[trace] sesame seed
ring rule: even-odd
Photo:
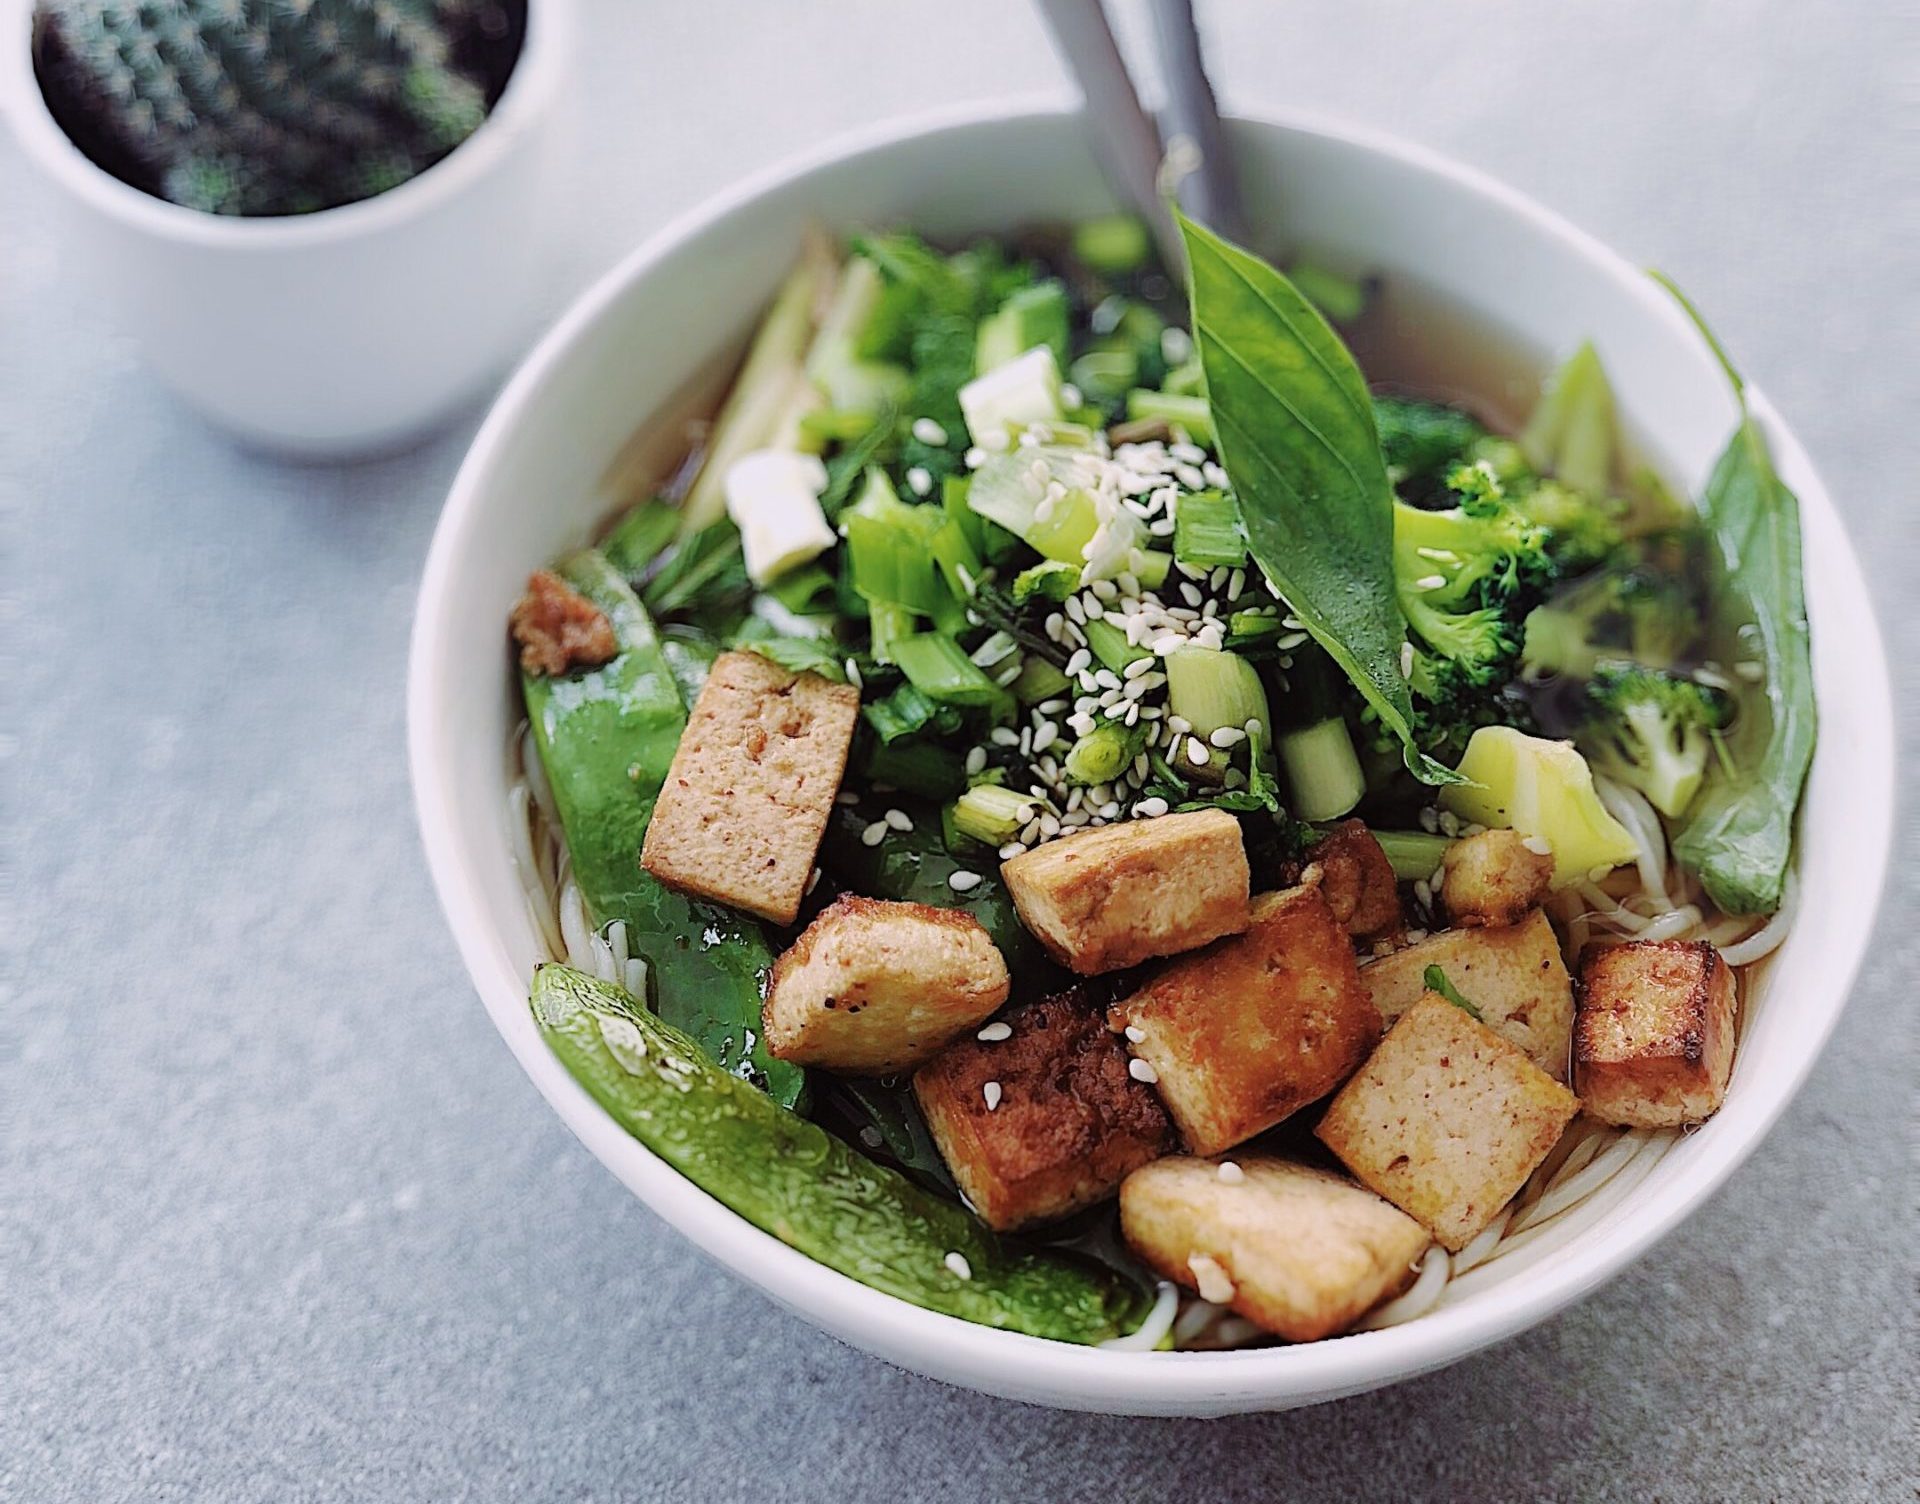
[[[948,885],[955,892],[964,893],[976,888],[982,881],[980,874],[965,870],[957,870],[948,877]]]
[[[1154,818],[1165,815],[1168,811],[1169,806],[1167,800],[1159,796],[1153,796],[1141,801],[1139,808],[1141,812],[1146,818]]]
[[[1447,582],[1443,575],[1435,574],[1419,578],[1414,583],[1414,588],[1423,591],[1430,591],[1444,588]]]
[[[836,795],[836,803],[843,806],[853,806],[859,803],[860,797],[858,793],[850,790],[843,790]]]
[[[1011,1037],[1012,1031],[1010,1024],[1004,1021],[994,1021],[977,1030],[976,1037],[980,1042],[1001,1042]]]
[[[930,417],[921,417],[914,420],[911,429],[913,437],[925,444],[936,447],[946,445],[948,441],[947,431],[940,423]]]
[[[869,847],[877,846],[884,840],[888,832],[888,826],[885,820],[880,820],[872,823],[863,830],[861,838],[863,844]]]
[[[1172,715],[1167,718],[1167,724],[1169,731],[1176,735],[1185,734],[1191,731],[1191,723],[1181,716]]]
[[[950,1251],[944,1256],[943,1263],[946,1268],[957,1277],[963,1280],[971,1280],[971,1268],[966,1258],[957,1251]]]
[[[1026,846],[1030,847],[1038,842],[1041,832],[1041,825],[1038,818],[1033,818],[1023,827],[1020,833],[1020,839]]]
[[[884,1139],[879,1130],[871,1125],[865,1125],[859,1131],[859,1138],[864,1145],[871,1149],[880,1149],[884,1143]]]
[[[1764,665],[1756,661],[1746,660],[1737,662],[1733,666],[1733,672],[1745,681],[1757,683],[1764,679],[1766,671]]]
[[[1129,1024],[1124,1028],[1125,1037],[1131,1042],[1137,1044],[1143,1042],[1146,1036],[1145,1031],[1136,1025]]]
[[[1188,761],[1197,767],[1209,765],[1210,759],[1210,753],[1207,747],[1198,737],[1190,736],[1187,745],[1187,753]]]
[[[1003,747],[1015,747],[1018,743],[1018,734],[1008,727],[994,727],[990,733],[990,738],[997,745]]]
[[[1134,680],[1154,671],[1154,662],[1147,658],[1135,659],[1127,665],[1123,672],[1124,679]]]
[[[1218,1179],[1225,1184],[1235,1185],[1243,1183],[1246,1177],[1242,1168],[1235,1162],[1229,1160],[1221,1162],[1218,1166],[1217,1171]]]
[[[1026,853],[1029,847],[1017,840],[1008,843],[1000,847],[997,854],[1003,862]]]
[[[865,686],[856,661],[851,657],[845,660],[844,669],[849,683],[857,689],[861,689]]]
[[[964,462],[968,469],[977,469],[985,463],[987,456],[986,451],[977,445],[967,449],[964,454]]]
[[[1231,571],[1226,588],[1226,597],[1229,603],[1237,601],[1244,590],[1246,576],[1244,567],[1236,567]]]
[[[966,773],[969,777],[977,776],[984,771],[988,757],[985,747],[976,745],[967,752],[964,766]]]
[[[1003,1091],[1000,1081],[990,1080],[983,1084],[983,1096],[987,1109],[991,1112],[996,1110],[1002,1099]]]
[[[1418,820],[1423,830],[1429,833],[1437,833],[1439,828],[1438,812],[1430,806],[1420,808]]]
[[[884,814],[885,824],[895,830],[905,833],[914,830],[913,822],[909,816],[897,808],[889,808]]]
[[[1092,660],[1091,652],[1087,649],[1083,648],[1075,651],[1070,657],[1064,671],[1067,677],[1071,680],[1077,678],[1082,671],[1086,669]]]
[[[925,467],[915,466],[907,470],[905,478],[908,486],[915,496],[925,497],[931,492],[933,483],[931,473]]]
[[[804,890],[805,895],[811,895],[821,878],[822,872],[820,868],[816,866],[811,871]]]
[[[1400,659],[1400,669],[1402,677],[1410,679],[1413,671],[1414,663],[1414,649],[1411,642],[1403,642],[1401,646]]]
[[[1154,1084],[1158,1079],[1157,1073],[1152,1065],[1144,1060],[1136,1058],[1129,1062],[1129,1073],[1132,1078],[1146,1084]]]
[[[1190,606],[1198,608],[1203,598],[1200,590],[1190,582],[1184,582],[1179,586],[1181,596]]]
[[[1214,748],[1227,749],[1247,739],[1247,733],[1237,728],[1223,727],[1214,731],[1207,740]]]
[[[1538,855],[1549,856],[1554,852],[1551,842],[1543,836],[1533,835],[1525,838],[1522,843],[1526,849]]]

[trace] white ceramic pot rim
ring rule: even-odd
[[[564,80],[574,0],[528,0],[528,16],[520,53],[499,99],[475,131],[432,166],[401,184],[370,198],[302,215],[244,216],[214,214],[177,205],[127,184],[95,164],[68,136],[49,111],[34,73],[30,35],[32,0],[12,0],[5,5],[7,34],[0,41],[0,100],[13,100],[9,113],[18,140],[46,174],[97,212],[161,240],[228,251],[273,251],[321,246],[347,238],[373,234],[433,209],[483,178],[527,126],[544,114]]]
[[[1837,1002],[1807,1044],[1790,1084],[1720,1134],[1696,1140],[1684,1171],[1626,1228],[1597,1243],[1579,1245],[1503,1287],[1501,1300],[1465,1302],[1397,1327],[1296,1346],[1216,1353],[1135,1353],[1099,1351],[981,1327],[914,1307],[818,1264],[746,1222],[629,1138],[565,1071],[531,1030],[508,1045],[575,1135],[655,1211],[705,1252],[837,1336],[912,1367],[918,1353],[948,1381],[1090,1410],[1215,1413],[1333,1398],[1432,1371],[1539,1322],[1595,1289],[1649,1249],[1705,1201],[1758,1145],[1804,1081],[1841,1011]],[[498,398],[455,480],[426,562],[411,653],[409,692],[410,764],[423,838],[435,884],[468,970],[497,1020],[525,1006],[526,985],[500,936],[489,931],[478,889],[459,856],[461,815],[439,771],[449,760],[448,734],[433,714],[435,664],[448,662],[444,602],[473,529],[484,478],[532,400],[614,301],[680,244],[791,178],[913,137],[1062,111],[1055,95],[975,103],[863,129],[766,169],[666,225],[583,295],[535,349]],[[1519,215],[1598,276],[1621,285],[1684,338],[1699,338],[1667,294],[1604,245],[1506,185],[1417,145],[1313,115],[1273,111],[1257,121],[1354,145],[1448,180]],[[1783,467],[1809,468],[1803,452],[1759,393],[1750,387],[1748,400],[1768,431]],[[1890,843],[1885,831],[1859,831],[1862,891],[1881,892]],[[1854,645],[1864,673],[1887,684],[1880,637],[1870,617]],[[1844,999],[1865,956],[1864,934],[1854,952],[1833,957],[1833,994]],[[1856,562],[1842,545],[1841,570],[1865,598]]]

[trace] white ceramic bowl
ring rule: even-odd
[[[188,210],[135,189],[102,171],[73,144],[49,112],[32,71],[27,0],[0,0],[0,93],[18,140],[54,191],[74,251],[153,371],[201,414],[248,444],[299,457],[336,458],[392,449],[480,397],[553,311],[547,289],[558,239],[555,208],[577,93],[570,72],[576,0],[532,0],[522,51],[498,104],[471,137],[421,175],[371,199],[303,216],[244,218]]]
[[[816,1325],[867,1351],[930,1376],[1025,1401],[1112,1412],[1211,1414],[1289,1407],[1353,1393],[1435,1369],[1537,1322],[1603,1283],[1701,1204],[1756,1146],[1802,1082],[1837,1019],[1864,951],[1888,856],[1893,737],[1884,657],[1860,572],[1825,489],[1790,431],[1760,402],[1780,470],[1802,499],[1822,734],[1808,792],[1800,921],[1755,991],[1726,1106],[1706,1128],[1678,1143],[1621,1199],[1583,1207],[1534,1244],[1501,1260],[1502,1279],[1401,1327],[1295,1347],[1221,1354],[1116,1354],[1001,1333],[919,1310],[818,1265],[743,1221],[627,1137],[569,1078],[535,1032],[525,997],[540,948],[514,868],[505,811],[506,747],[520,712],[501,625],[530,568],[587,538],[604,518],[597,480],[638,422],[742,337],[788,263],[803,223],[913,225],[937,237],[998,230],[1110,208],[1077,116],[999,108],[873,131],[762,175],[664,230],[586,295],[535,351],[498,401],[457,478],[427,561],[412,652],[409,709],[413,779],[431,871],[470,973],[494,1022],[540,1091],[583,1142],[649,1206],[702,1250]],[[1410,271],[1544,353],[1596,339],[1632,424],[1675,479],[1697,486],[1731,430],[1735,414],[1723,375],[1666,294],[1616,255],[1510,190],[1415,147],[1313,122],[1240,120],[1233,127],[1254,219],[1392,274]]]

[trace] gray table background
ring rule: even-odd
[[[1056,1415],[957,1392],[863,1359],[710,1269],[575,1145],[513,1065],[469,991],[429,890],[404,783],[402,673],[415,579],[439,504],[477,415],[401,458],[350,468],[293,468],[236,453],[156,389],[69,270],[17,150],[0,142],[0,503],[5,509],[5,996],[0,1008],[0,1499],[1030,1498],[1902,1499],[1916,1492],[1914,970],[1920,963],[1920,848],[1909,798],[1874,962],[1803,1096],[1732,1186],[1629,1274],[1581,1307],[1495,1351],[1403,1388],[1310,1411],[1202,1425]],[[1808,442],[1862,543],[1896,663],[1907,757],[1915,754],[1916,413],[1915,29],[1885,4],[1449,3],[1212,0],[1205,17],[1229,103],[1310,106],[1403,132],[1492,170],[1687,285]],[[599,129],[574,168],[574,286],[675,211],[786,152],[870,119],[964,98],[1065,87],[1039,28],[1022,2],[634,5],[602,0],[582,84]]]

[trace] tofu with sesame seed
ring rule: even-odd
[[[1446,851],[1435,890],[1456,926],[1508,926],[1520,921],[1543,901],[1549,890],[1555,865],[1550,847],[1540,837],[1524,837],[1514,829],[1491,829],[1454,841]]]
[[[845,894],[831,903],[776,961],[762,1019],[767,1046],[777,1058],[845,1073],[875,1075],[910,1069],[926,1061],[958,1035],[980,1024],[1006,1001],[1011,981],[1003,958],[980,923],[964,911]]]
[[[657,879],[676,890],[741,909],[786,926],[796,919],[848,757],[860,692],[811,672],[792,673],[753,652],[726,652],[717,658],[687,721],[644,837],[640,863]]]
[[[1673,1128],[1701,1122],[1718,1110],[1724,1100],[1735,1048],[1736,990],[1732,971],[1711,943],[1675,941],[1629,943],[1589,950],[1583,959],[1573,1050],[1575,1084],[1590,1115],[1608,1123],[1637,1128]]]
[[[1429,992],[1405,1012],[1357,1074],[1337,1093],[1315,1132],[1357,1179],[1416,1219],[1447,1249],[1457,1252],[1487,1227],[1549,1153],[1581,1106],[1574,1094],[1535,1065],[1521,1049],[1437,993]]]
[[[1081,976],[1097,975],[1189,950],[1248,927],[1250,875],[1238,821],[1225,811],[1209,809],[1112,824],[1065,836],[1005,861],[1000,870],[1021,920],[1055,959]]]
[[[1333,1171],[1260,1154],[1239,1160],[1240,1178],[1228,1181],[1214,1161],[1180,1156],[1160,1160],[1130,1175],[1121,1189],[1121,1226],[1129,1247],[1154,1271],[1289,1341],[1312,1341],[1339,1333],[1412,1281],[1415,1263],[1432,1242],[1428,1230],[1389,1202]]]
[[[1446,930],[1360,967],[1361,981],[1388,1028],[1426,993],[1425,970],[1438,965],[1450,983],[1479,1010],[1485,1024],[1521,1047],[1540,1068],[1559,1081],[1566,1081],[1574,1017],[1573,988],[1558,939],[1544,913],[1536,909],[1518,923],[1500,928]]]
[[[1341,822],[1305,853],[1305,863],[1320,870],[1319,885],[1337,921],[1355,938],[1368,939],[1393,933],[1404,925],[1397,877],[1387,854],[1362,820],[1352,819]]]
[[[994,1039],[964,1038],[917,1071],[912,1086],[933,1138],[958,1187],[987,1224],[1002,1231],[1056,1219],[1112,1197],[1130,1171],[1176,1149],[1176,1137],[1165,1110],[1151,1088],[1129,1074],[1126,1050],[1108,1029],[1098,1003],[1078,988],[1024,1006],[993,1027]]]
[[[1124,1032],[1138,1061],[1145,1063],[1188,1147],[1195,1154],[1215,1154],[1260,1133],[1332,1091],[1360,1065],[1380,1037],[1380,1018],[1362,986],[1349,938],[1317,888],[1297,887],[1255,899],[1247,931],[1171,962],[1110,1010],[1110,1023]]]

